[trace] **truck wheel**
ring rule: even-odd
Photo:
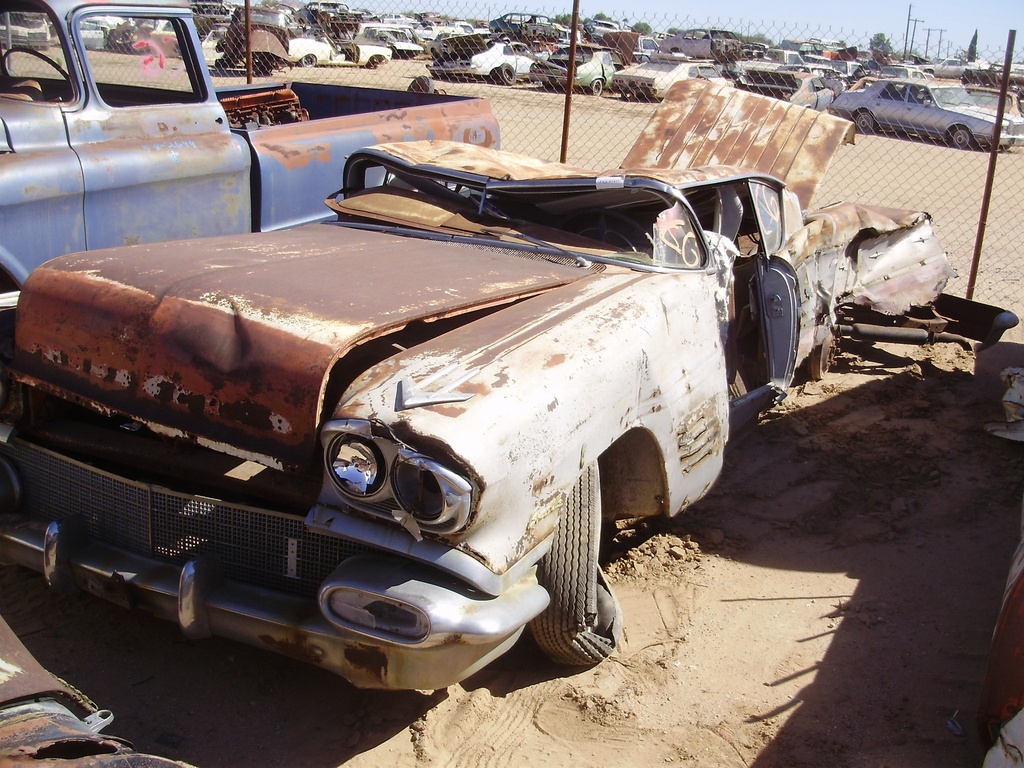
[[[317,57],[313,54],[307,54],[301,58],[298,62],[298,66],[304,68],[311,68],[317,66]]]
[[[600,96],[603,91],[604,87],[604,82],[599,77],[591,82],[589,89],[590,94],[594,96]]]
[[[495,69],[491,73],[491,78],[494,83],[498,85],[503,85],[510,86],[514,84],[516,80],[516,74],[514,69],[509,66],[505,65]]]
[[[370,57],[370,58],[365,65],[367,69],[374,69],[378,68],[385,62],[385,58],[380,55],[375,55]]]
[[[875,120],[870,112],[866,110],[859,110],[854,116],[854,120],[857,130],[861,133],[867,135],[873,134],[877,132],[877,125]]]
[[[556,663],[575,666],[591,666],[610,656],[622,639],[622,616],[619,604],[606,581],[598,562],[601,522],[600,485],[598,468],[595,462],[583,472],[572,491],[555,533],[552,547],[538,565],[538,578],[549,593],[551,601],[547,608],[530,623],[531,632],[539,647]]]
[[[948,130],[946,140],[948,145],[956,149],[969,150],[977,149],[978,145],[971,131],[964,126],[958,125],[954,125]]]

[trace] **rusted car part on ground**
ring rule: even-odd
[[[548,655],[562,664],[594,664],[615,651],[624,621],[600,567],[601,531],[618,520],[678,514],[708,491],[722,470],[726,446],[783,397],[801,363],[822,375],[838,337],[991,343],[1017,319],[1008,312],[939,295],[953,273],[924,213],[844,203],[803,215],[833,150],[852,137],[852,125],[834,117],[724,86],[689,80],[675,85],[620,167],[597,171],[444,141],[380,145],[350,155],[341,191],[327,200],[339,220],[273,233],[141,246],[68,256],[36,269],[20,293],[1,420],[0,483],[9,501],[0,508],[0,559],[41,570],[56,589],[82,590],[174,620],[191,639],[217,634],[298,657],[368,687],[432,689],[459,681],[506,651],[527,627]]]
[[[98,708],[82,694],[54,676],[41,666],[0,616],[0,764],[8,768],[48,765],[72,765],[78,768],[190,768],[184,763],[135,752],[129,741],[101,733],[113,721],[113,713]]]
[[[1024,536],[1022,536],[1011,562],[1002,601],[1001,610],[994,630],[992,643],[976,716],[978,734],[984,748],[988,751],[983,768],[1008,768],[1019,764],[1024,744],[1024,692],[1024,670],[1020,662],[1024,638]],[[1024,507],[1022,507],[1022,531],[1024,531]]]

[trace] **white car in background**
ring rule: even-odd
[[[433,61],[428,67],[429,75],[437,79],[486,78],[499,85],[513,85],[520,77],[528,75],[536,58],[523,43],[491,41],[478,34],[447,37],[433,50]]]
[[[724,78],[713,61],[692,60],[675,54],[655,54],[650,60],[626,68],[615,75],[614,86],[624,100],[661,101],[670,87],[677,82],[688,79],[703,79],[723,85],[729,84],[728,80]]]
[[[320,66],[356,66],[374,69],[392,59],[392,51],[388,47],[364,40],[353,41],[338,47],[327,41],[309,37],[297,37],[288,40],[288,56],[293,65],[305,68]],[[217,25],[203,39],[201,45],[204,58],[208,66],[215,67],[218,61],[223,55],[223,41],[226,35],[227,26]]]
[[[404,59],[413,58],[420,55],[424,52],[424,46],[418,41],[414,30],[405,25],[392,25],[371,23],[361,24],[356,37],[360,40],[372,40],[390,49],[394,59]]]

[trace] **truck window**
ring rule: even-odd
[[[44,11],[25,10],[0,13],[0,98],[39,102],[66,102],[73,99],[74,89],[67,67],[68,58],[52,21]]]
[[[204,89],[191,64],[181,53],[189,50],[186,29],[180,19],[155,16],[113,15],[88,14],[77,18],[77,33],[85,50],[88,64],[100,96],[107,105],[115,108],[167,104],[197,103],[205,100]]]

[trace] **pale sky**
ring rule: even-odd
[[[865,44],[872,34],[881,32],[887,35],[900,55],[907,37],[908,15],[919,22],[910,24],[915,49],[923,55],[927,41],[930,56],[938,55],[940,37],[942,54],[955,55],[958,49],[966,49],[975,30],[979,33],[979,55],[1001,59],[1010,29],[1017,29],[1014,61],[1024,61],[1024,0],[921,0],[911,3],[887,0],[712,0],[677,2],[652,0],[581,0],[581,18],[601,12],[616,20],[647,21],[657,30],[669,27],[717,26],[743,33],[762,32],[772,39],[792,38],[806,32],[809,36],[843,38],[849,42]],[[510,10],[552,15],[571,12],[571,2],[507,0],[507,8],[492,1],[479,5],[489,7],[492,19]]]

